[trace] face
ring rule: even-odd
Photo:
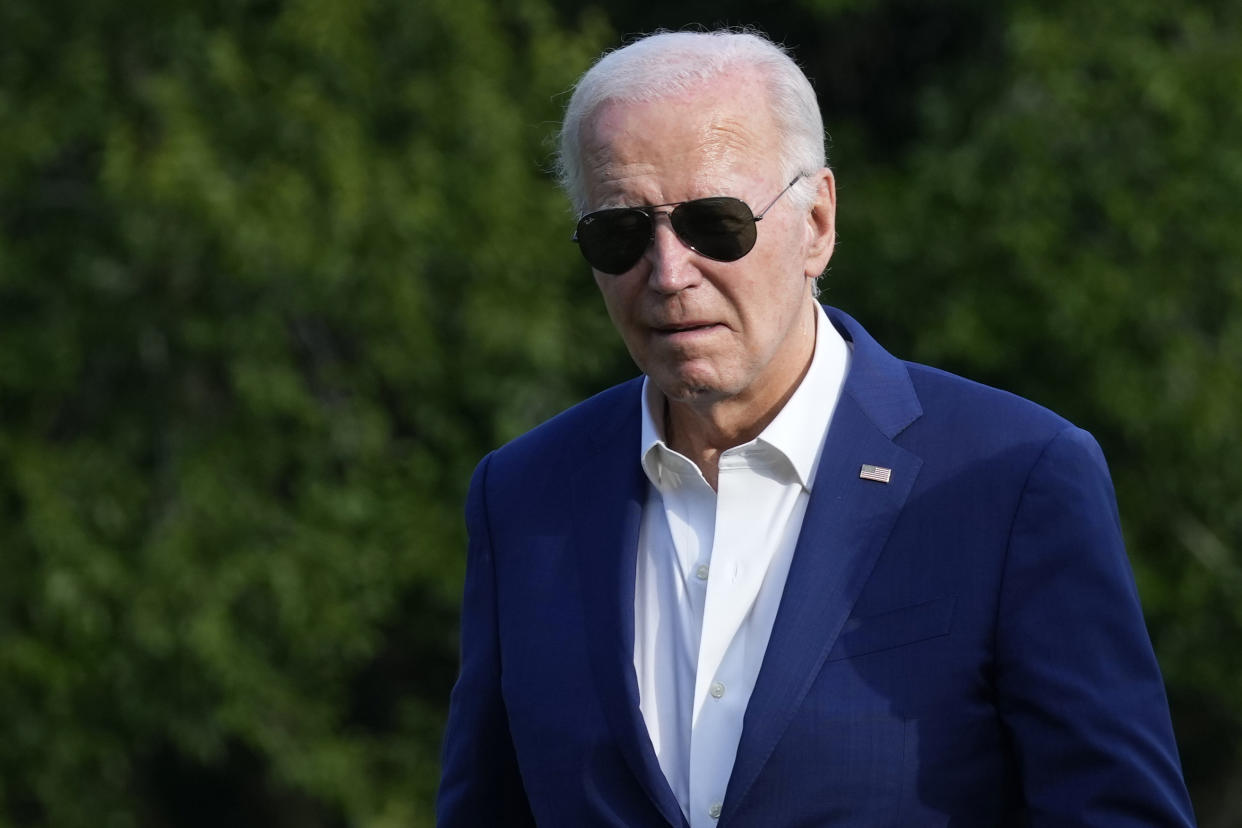
[[[757,415],[793,390],[808,365],[814,344],[813,280],[824,270],[832,251],[835,196],[831,174],[826,168],[809,176],[820,194],[811,209],[801,211],[788,193],[780,198],[759,223],[755,247],[736,262],[717,262],[695,253],[674,234],[667,215],[656,215],[654,241],[636,265],[620,275],[594,273],[611,318],[636,363],[672,402],[706,406],[726,402],[755,407]],[[590,211],[609,207],[654,205],[720,195],[738,197],[758,213],[789,183],[778,161],[776,127],[762,102],[766,93],[760,80],[734,74],[707,82],[686,95],[642,103],[607,102],[596,111],[582,133]]]

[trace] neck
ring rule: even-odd
[[[778,383],[766,394],[749,388],[739,394],[706,402],[665,400],[664,419],[665,441],[670,447],[695,463],[713,489],[717,489],[719,456],[726,450],[751,441],[764,430],[784,407],[801,383],[810,367],[815,347],[815,319],[813,315],[809,337],[804,337],[791,362],[796,368],[790,377]]]

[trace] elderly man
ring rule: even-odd
[[[824,158],[822,122],[811,84],[781,49],[751,33],[656,34],[605,56],[580,80],[568,106],[561,141],[564,184],[581,217],[574,238],[591,268],[613,322],[644,376],[588,400],[490,455],[476,469],[467,506],[470,546],[462,629],[462,662],[447,729],[438,815],[442,826],[763,826],[1179,826],[1193,824],[1159,675],[1126,559],[1105,462],[1091,436],[1031,402],[890,356],[851,317],[815,302],[815,284],[834,251],[835,184]]]

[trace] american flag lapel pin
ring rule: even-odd
[[[863,464],[860,469],[859,478],[869,480],[887,484],[891,481],[891,469],[885,467],[868,464]]]

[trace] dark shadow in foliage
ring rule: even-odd
[[[1177,683],[1168,687],[1171,708],[1186,780],[1194,803],[1204,826],[1227,824],[1220,821],[1208,822],[1207,815],[1228,813],[1228,799],[1237,788],[1238,781],[1232,777],[1237,771],[1236,757],[1238,744],[1242,744],[1242,724],[1232,710],[1225,708],[1214,698]]]
[[[399,726],[399,707],[404,700],[415,699],[433,707],[440,707],[448,697],[456,677],[458,661],[458,610],[426,590],[415,587],[404,596],[381,633],[377,655],[353,678],[350,688],[346,726],[380,734],[395,731]]]
[[[345,816],[327,803],[283,786],[271,776],[268,763],[258,754],[239,742],[231,742],[217,762],[206,763],[193,759],[169,745],[162,746],[146,757],[138,766],[135,774],[138,800],[144,805],[140,823],[145,828],[215,828],[226,825],[261,825],[270,828],[348,828]]]
[[[865,151],[873,161],[896,159],[919,139],[920,101],[930,81],[958,74],[975,85],[999,81],[1000,74],[972,71],[979,65],[995,65],[1004,59],[1001,33],[1007,19],[1004,5],[967,0],[930,4],[904,0],[881,2],[861,0],[835,14],[831,23],[824,23],[824,14],[800,4],[758,4],[736,0],[692,0],[674,6],[608,3],[610,23],[626,39],[660,29],[705,29],[754,25],[776,41],[788,45],[816,88],[828,133],[848,123],[862,129],[862,141],[855,151]],[[559,1],[561,17],[571,24],[582,9],[580,4]],[[958,88],[955,95],[986,95],[987,89]]]

